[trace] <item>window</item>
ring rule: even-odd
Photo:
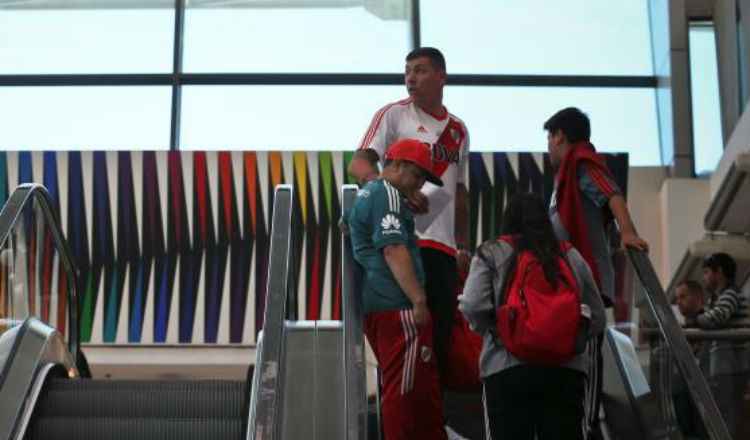
[[[50,10],[33,8],[27,9],[4,9],[0,6],[0,74],[18,74],[121,73],[167,73],[172,71],[174,27],[174,10],[169,8],[155,9],[56,9]]]
[[[458,4],[450,0],[431,0],[420,3],[422,45],[439,47],[445,53],[449,72],[456,73],[574,75],[653,75],[652,66],[647,2],[643,0],[574,0],[560,1],[538,0],[474,0]]]
[[[182,130],[181,139],[182,149],[242,149],[265,150],[351,150],[356,148],[377,110],[389,102],[397,101],[406,95],[405,88],[394,86],[185,86],[183,93]]]
[[[387,103],[403,98],[407,92],[399,86],[186,86],[183,93],[182,148],[189,149],[323,150],[350,150],[356,147],[376,111]],[[630,162],[634,165],[660,165],[654,96],[651,89],[548,88],[510,87],[468,87],[448,86],[445,99],[449,109],[465,121],[470,131],[472,151],[546,151],[546,136],[542,129],[543,122],[556,111],[566,106],[575,105],[587,112],[592,120],[593,141],[601,151],[630,152]]]
[[[722,135],[717,64],[716,46],[714,30],[711,24],[691,24],[689,31],[691,86],[693,122],[694,166],[696,175],[711,174],[718,163],[723,153],[724,143]]]
[[[167,87],[134,87],[0,87],[0,148],[13,150],[104,149],[169,149],[169,137],[171,98],[171,89]]]
[[[628,152],[630,164],[636,166],[660,166],[658,130],[656,116],[655,96],[652,89],[537,87],[454,87],[446,87],[445,101],[451,112],[463,119],[469,129],[472,151],[547,151],[546,135],[542,127],[544,122],[557,111],[565,107],[576,106],[588,114],[592,125],[592,142],[600,152]]]
[[[120,0],[17,0],[0,3],[0,149],[160,149],[170,147],[171,122],[179,123],[178,149],[349,150],[357,145],[376,111],[384,105],[407,96],[403,85],[343,85],[342,73],[402,73],[405,56],[412,47],[412,31],[419,31],[422,45],[439,47],[446,55],[449,74],[653,76],[646,0],[573,0],[562,2],[543,0],[472,0],[458,5],[450,0],[421,0],[418,27],[410,20],[411,0],[312,0],[304,2],[274,2],[195,0],[185,1],[184,22],[175,36],[175,9],[172,0],[140,0],[134,4]],[[455,85],[450,83],[445,92],[448,108],[468,123],[473,151],[543,151],[547,148],[541,125],[555,111],[574,104],[592,117],[594,142],[601,151],[628,151],[633,165],[660,165],[654,89],[648,88]],[[112,74],[114,84],[164,84],[78,87],[87,77],[69,77],[65,74]],[[228,85],[253,81],[257,74],[289,74],[291,85]],[[3,75],[19,75],[32,86],[15,86],[2,85]],[[62,86],[48,87],[45,80],[23,75],[61,75]],[[182,68],[175,71],[173,58],[176,36],[183,50]],[[181,92],[180,113],[171,118],[171,91]],[[309,73],[324,73],[326,86],[308,85]]]
[[[259,7],[210,9],[204,8],[187,8],[185,22],[184,71],[189,72],[310,72],[400,72],[403,68],[402,60],[408,51],[408,28],[406,18],[406,1],[397,2],[403,6],[392,12],[387,11],[388,1],[367,1],[367,6],[341,7],[316,8]]]

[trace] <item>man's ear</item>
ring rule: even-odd
[[[447,81],[447,74],[445,70],[440,70],[439,76],[441,85],[445,85]]]
[[[554,133],[553,137],[553,141],[555,145],[560,145],[567,144],[568,142],[567,138],[564,132],[560,129],[559,129]]]

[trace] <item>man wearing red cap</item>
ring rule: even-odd
[[[381,406],[386,440],[413,439],[446,439],[440,394],[438,372],[432,344],[432,323],[424,292],[424,272],[417,244],[414,215],[406,206],[406,197],[423,187],[426,181],[441,187],[444,183],[432,173],[430,147],[426,144],[414,139],[404,139],[392,145],[385,154],[385,163],[379,178],[371,181],[361,188],[347,218],[355,258],[365,271],[362,288],[364,311],[364,330],[382,371],[383,395]]]
[[[468,217],[466,181],[469,146],[468,132],[464,123],[443,106],[443,89],[447,78],[445,60],[439,49],[424,47],[410,52],[406,58],[405,81],[410,98],[385,106],[376,113],[369,128],[361,142],[359,149],[374,149],[382,158],[387,147],[400,139],[413,138],[430,144],[432,154],[433,172],[446,183],[442,189],[428,183],[421,191],[415,191],[407,197],[408,206],[416,215],[416,227],[422,259],[426,274],[426,293],[428,305],[434,319],[434,343],[441,377],[445,377],[446,361],[451,339],[452,323],[456,309],[455,288],[457,281],[457,263],[469,267],[467,232]]]

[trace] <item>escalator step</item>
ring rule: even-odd
[[[242,413],[245,400],[245,383],[241,381],[127,381],[54,379],[49,381],[38,401],[34,417],[41,418],[51,417],[98,418],[111,418],[206,419],[213,418],[242,420],[246,415]]]
[[[105,439],[114,440],[125,439],[129,440],[172,439],[188,440],[209,439],[225,439],[229,440],[242,438],[242,420],[210,419],[162,419],[140,418],[86,418],[48,417],[39,420],[33,425],[29,427],[25,439],[32,440],[56,440],[61,439],[93,440]]]

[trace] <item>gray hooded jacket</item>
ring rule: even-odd
[[[460,311],[466,316],[472,330],[483,335],[483,346],[480,358],[480,376],[484,378],[517,365],[521,365],[525,363],[512,356],[502,345],[502,341],[496,334],[496,323],[495,314],[498,296],[513,248],[505,241],[491,240],[481,246],[488,260],[493,262],[495,268],[490,268],[484,260],[476,256],[472,259],[470,272],[462,294],[458,298]],[[588,305],[591,313],[589,325],[581,327],[585,334],[579,336],[586,340],[602,332],[606,321],[603,303],[595,281],[588,265],[576,249],[572,248],[565,254],[579,287],[582,304]],[[588,357],[584,352],[575,355],[573,359],[561,366],[586,373],[588,369]]]

